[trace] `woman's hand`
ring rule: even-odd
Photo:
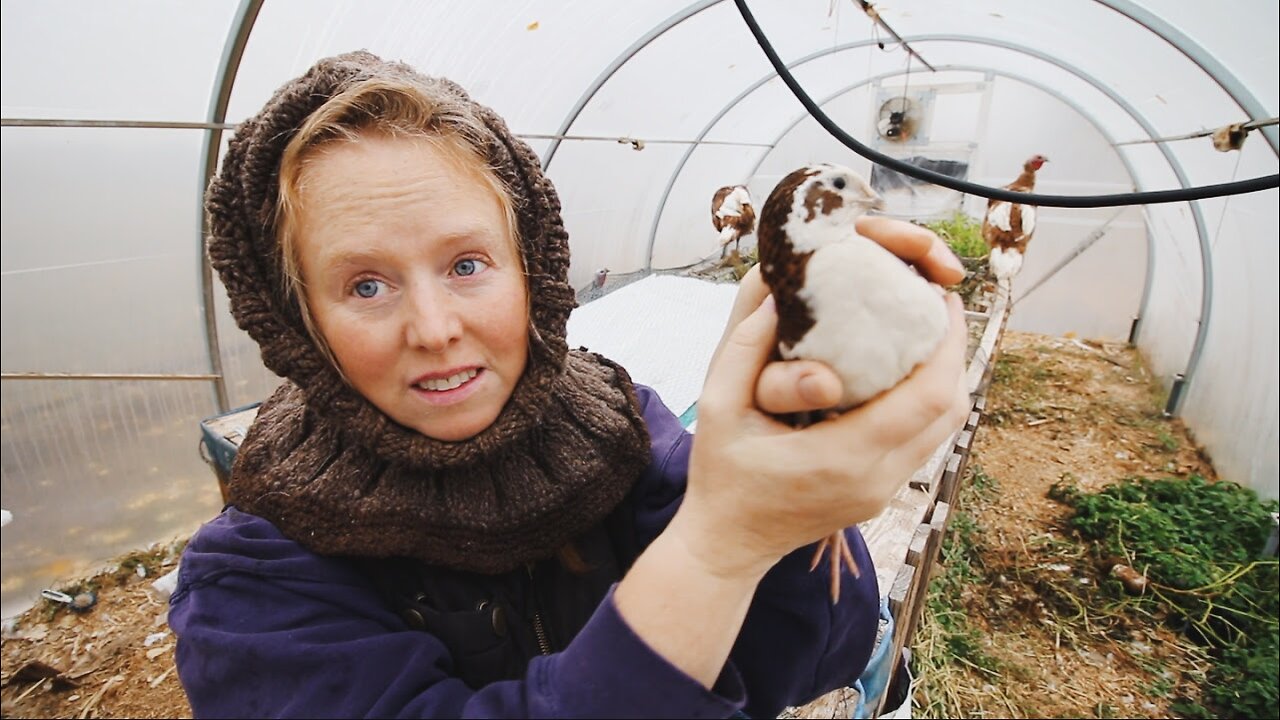
[[[801,361],[768,363],[776,342],[776,312],[757,270],[745,276],[723,339],[713,359],[699,404],[698,430],[693,443],[687,492],[671,524],[644,550],[613,594],[618,611],[635,633],[672,664],[710,688],[723,669],[761,578],[782,556],[796,548],[880,513],[903,483],[928,456],[963,420],[970,406],[963,375],[966,332],[959,300],[949,296],[950,329],[934,355],[895,388],[836,418],[796,430],[769,414],[831,407],[839,399],[840,381],[823,364]],[[945,285],[960,281],[964,271],[942,242],[928,230],[882,218],[865,218],[857,229],[916,266],[925,277]]]
[[[775,419],[771,414],[829,408],[839,399],[840,379],[821,363],[806,361],[767,362],[776,341],[776,315],[766,287],[754,269],[743,280],[726,332],[714,357],[699,405],[699,421],[691,458],[689,488],[672,527],[714,573],[755,575],[764,571],[789,551],[880,513],[911,474],[962,423],[970,404],[964,380],[965,325],[959,299],[949,296],[950,330],[932,357],[895,388],[842,416],[798,430]],[[886,218],[868,217],[859,221],[859,231],[914,265],[930,280],[949,285],[963,278],[963,268],[937,236],[924,228]]]

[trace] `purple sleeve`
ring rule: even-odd
[[[432,635],[408,629],[385,605],[367,580],[342,561],[315,555],[283,536],[267,521],[230,508],[195,534],[182,559],[178,587],[172,598],[169,621],[178,639],[176,665],[195,717],[600,717],[620,714],[643,717],[726,717],[743,704],[744,694],[738,674],[729,668],[711,693],[649,649],[619,617],[610,594],[565,651],[532,660],[524,679],[494,683],[476,691],[450,675],[448,652]]]
[[[828,574],[807,569],[816,547],[810,546],[792,552],[767,573],[758,589],[730,658],[747,687],[748,701],[744,710],[749,717],[775,717],[786,706],[805,703],[833,689],[852,684],[863,671],[873,649],[878,624],[879,594],[872,560],[857,528],[848,528],[844,532],[861,573],[858,579],[844,572],[839,603],[832,605]],[[637,529],[641,546],[647,545],[669,522],[683,497],[693,436],[684,431],[679,421],[649,387],[637,386],[652,441],[654,459],[636,490]]]

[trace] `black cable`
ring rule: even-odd
[[[1080,208],[1108,207],[1188,201],[1253,192],[1280,187],[1280,173],[1239,181],[1181,189],[1109,195],[1081,196],[1046,195],[1017,192],[1001,188],[992,188],[958,179],[918,167],[876,151],[855,139],[831,120],[802,88],[779,57],[748,8],[745,0],[734,0],[744,20],[776,71],[809,114],[837,140],[864,158],[909,176],[961,192],[986,198],[1049,207]]]

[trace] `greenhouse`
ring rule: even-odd
[[[321,59],[363,50],[428,76],[451,79],[527,146],[553,188],[567,235],[567,283],[577,297],[563,336],[552,339],[598,353],[650,388],[692,436],[740,279],[762,257],[767,204],[795,170],[823,162],[846,167],[877,197],[875,214],[928,227],[965,258],[965,415],[878,518],[859,522],[880,595],[880,641],[852,696],[788,698],[785,717],[982,714],[968,692],[937,690],[947,673],[932,664],[932,644],[955,649],[937,599],[960,564],[961,541],[978,548],[1012,529],[972,528],[980,506],[1014,501],[1021,487],[1000,474],[1004,457],[1036,477],[1029,514],[1056,518],[1021,542],[1025,562],[1079,579],[1073,592],[1114,592],[1184,637],[1271,633],[1263,673],[1274,675],[1277,610],[1272,593],[1222,628],[1192,621],[1181,600],[1259,572],[1275,583],[1275,501],[1280,496],[1280,17],[1276,3],[1257,0],[652,0],[650,2],[211,0],[197,3],[2,0],[3,610],[5,716],[191,716],[173,669],[175,631],[164,623],[170,589],[152,584],[178,567],[183,544],[233,497],[227,488],[237,450],[280,383],[254,312],[234,308],[225,257],[209,249],[224,215],[206,210],[206,194],[239,132]],[[1131,512],[1119,531],[1062,549],[1106,487],[1131,483],[1153,507],[1158,493],[1144,482],[1231,487],[1243,493],[1239,513],[1213,506],[1222,535],[1240,517],[1263,524],[1233,531],[1251,556],[1183,587],[1142,558]],[[1181,672],[1159,652],[1125,662],[1144,688],[1043,711],[1153,717],[1276,711],[1276,685],[1207,668],[1254,645],[1197,651],[1204,691],[1147,691]],[[134,573],[147,645],[123,669],[78,660],[71,619],[131,617],[82,579]],[[968,661],[973,687],[994,686],[985,711],[1008,717],[1035,714],[1021,698],[1065,693],[1034,672],[1019,693],[1010,660]],[[1054,602],[1076,603],[1100,630],[1115,610],[1088,610],[1078,596],[1017,600],[1025,617],[1057,618]],[[1049,635],[1107,673],[1120,661],[1069,631]],[[166,700],[125,699],[133,687],[174,693]],[[419,392],[476,377],[425,379]],[[1191,500],[1169,526],[1193,527]],[[1088,390],[1097,411],[1062,393]],[[1161,643],[1130,628],[1123,643]],[[1142,410],[1116,410],[1130,393]],[[44,612],[45,630],[33,631],[32,613]]]

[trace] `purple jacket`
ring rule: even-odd
[[[711,692],[665,661],[632,632],[616,610],[611,589],[584,626],[562,650],[533,658],[521,678],[472,689],[450,672],[452,664],[445,646],[430,633],[413,630],[390,608],[371,582],[346,560],[316,555],[284,536],[270,522],[229,507],[194,535],[181,559],[178,587],[171,599],[169,622],[177,637],[176,668],[196,717],[728,717],[741,708],[749,717],[774,717],[783,707],[805,702],[857,679],[872,652],[878,620],[878,591],[870,557],[857,529],[846,530],[862,579],[846,574],[839,604],[831,605],[827,574],[807,570],[814,548],[802,548],[783,559],[762,580],[723,675]],[[650,388],[636,387],[652,439],[652,461],[631,492],[637,544],[645,547],[669,522],[683,495],[692,438]]]

